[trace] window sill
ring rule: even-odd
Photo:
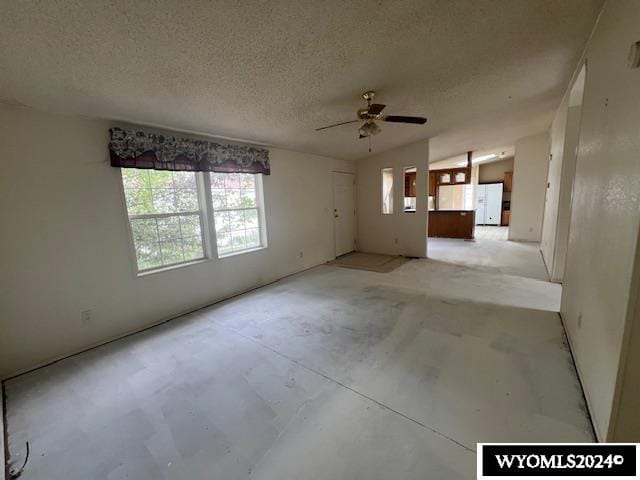
[[[211,259],[206,257],[200,259],[171,265],[155,269],[142,271],[136,274],[137,277],[145,277],[147,276],[170,271],[211,261]]]
[[[218,256],[218,259],[223,259],[231,257],[249,253],[256,252],[262,250],[264,250],[268,247],[264,246],[260,246],[255,248],[243,250],[242,251],[232,252],[227,254],[221,255]]]
[[[163,273],[182,268],[200,264],[212,261],[212,258],[204,258],[159,268],[135,273],[137,278],[141,278],[160,273]],[[217,259],[220,260],[240,255],[257,252],[262,250],[266,250],[267,246],[263,246],[240,251],[218,256]]]

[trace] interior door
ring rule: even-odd
[[[335,255],[338,256],[351,252],[355,249],[355,175],[349,173],[333,172],[334,220],[335,250]]]
[[[486,189],[485,202],[485,225],[501,225],[502,195],[503,183],[496,183],[494,184],[489,184],[485,185]]]

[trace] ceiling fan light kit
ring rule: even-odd
[[[381,128],[372,120],[367,120],[359,129],[359,131],[361,138],[366,136],[375,135],[381,132]]]
[[[359,129],[359,138],[369,138],[369,151],[371,151],[370,142],[371,136],[376,135],[382,131],[381,127],[375,121],[381,121],[395,123],[404,123],[422,125],[428,121],[425,117],[413,116],[406,116],[390,115],[386,116],[381,114],[386,105],[382,104],[372,104],[371,102],[375,96],[375,91],[366,91],[361,95],[367,102],[367,107],[358,109],[356,114],[357,120],[351,120],[330,125],[316,129],[318,131],[343,125],[363,121],[364,122]]]

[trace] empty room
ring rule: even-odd
[[[635,467],[633,443],[640,442],[640,43],[640,3],[634,0],[568,0],[248,1],[0,0],[0,213],[4,226],[0,241],[0,377],[2,388],[1,480],[322,479],[461,479],[554,473],[547,470],[569,469],[562,454],[616,455],[607,472],[618,475]],[[554,463],[500,463],[501,453],[542,452],[544,442]]]

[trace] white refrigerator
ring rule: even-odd
[[[475,221],[476,225],[501,225],[502,199],[503,183],[493,183],[491,184],[480,184],[476,186],[476,212]]]

